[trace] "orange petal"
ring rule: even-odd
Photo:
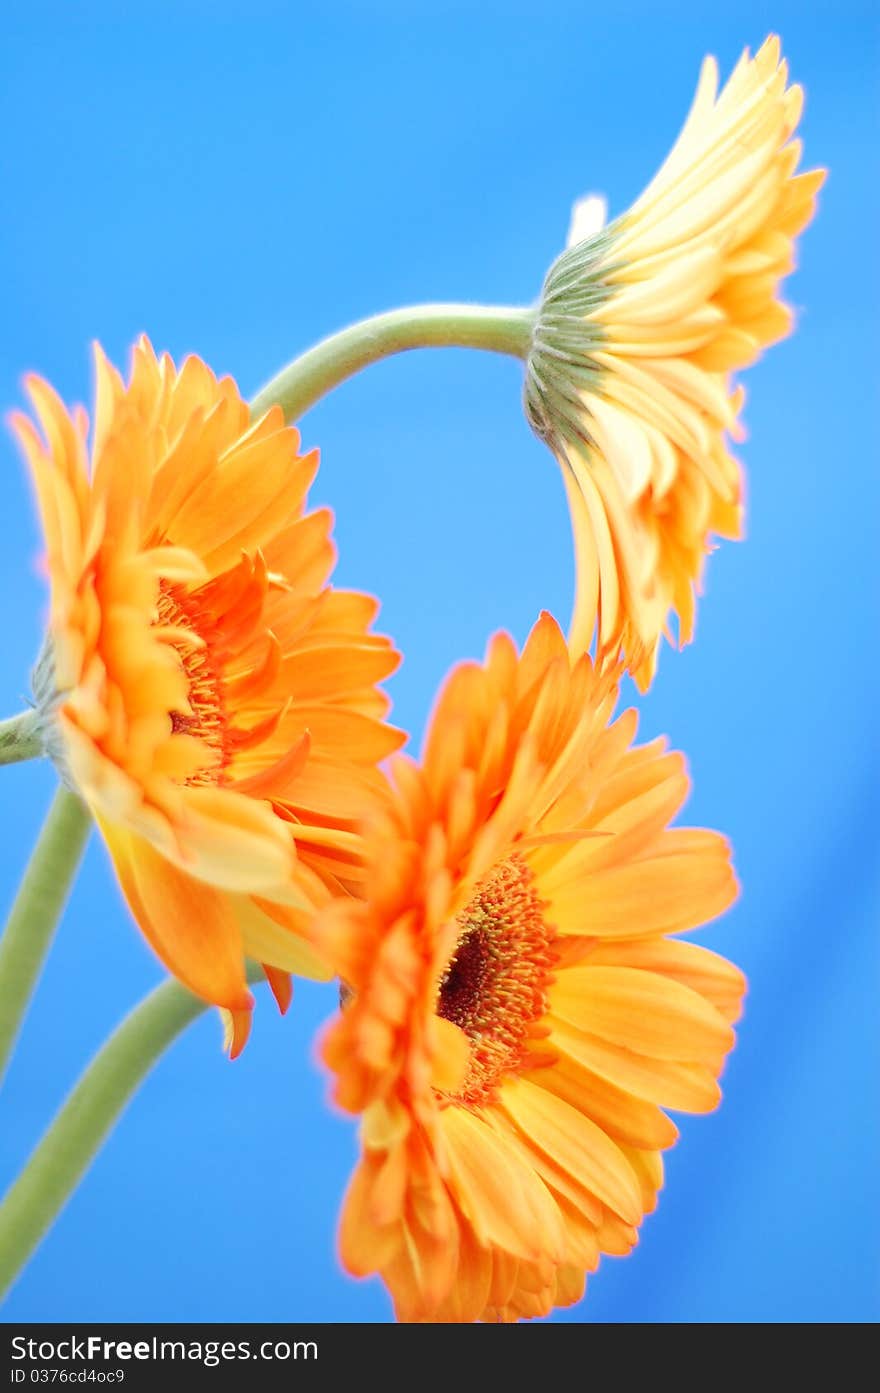
[[[498,1105],[530,1147],[542,1151],[586,1189],[629,1223],[638,1223],[642,1215],[638,1186],[630,1166],[619,1149],[601,1129],[562,1100],[524,1079],[508,1080],[503,1089]]]
[[[644,1149],[668,1147],[674,1143],[679,1131],[660,1108],[618,1087],[574,1061],[569,1055],[558,1055],[554,1066],[534,1072],[532,1081],[556,1094],[595,1122],[616,1141]]]
[[[281,977],[291,973],[312,980],[328,980],[332,973],[329,965],[300,930],[309,924],[309,914],[286,906],[261,902],[245,896],[230,896],[246,953],[250,957],[268,965],[267,974],[275,968]],[[276,987],[269,977],[273,992]]]
[[[197,995],[210,1002],[228,1008],[237,1018],[236,1039],[243,1043],[244,1015],[249,1013],[254,1001],[246,985],[241,934],[229,898],[176,868],[145,841],[118,826],[99,821],[126,899],[146,938],[170,971]]]
[[[650,938],[642,940],[616,940],[610,942],[596,942],[589,954],[590,964],[611,964],[646,969],[672,978],[697,992],[714,1006],[728,1022],[733,1023],[740,1017],[747,982],[741,970],[721,956],[700,945],[678,940]]]
[[[235,791],[207,786],[185,788],[184,819],[177,829],[183,866],[195,876],[220,888],[245,892],[266,892],[287,882],[292,874],[294,863],[292,840],[287,825],[275,816],[269,804]]]
[[[293,995],[293,986],[290,974],[264,963],[262,967],[271,990],[282,1015],[286,1014],[292,1001]]]
[[[442,1092],[454,1093],[462,1087],[470,1060],[470,1042],[464,1032],[452,1022],[436,1015],[431,1022],[435,1045],[432,1074],[432,1086]]]
[[[551,1041],[556,1049],[622,1090],[633,1093],[636,1097],[670,1108],[687,1112],[704,1113],[713,1110],[720,1101],[721,1093],[715,1078],[716,1071],[703,1064],[658,1059],[623,1049],[585,1031],[576,1029],[554,1020]]]
[[[716,1009],[697,992],[679,982],[656,973],[637,968],[590,964],[561,971],[549,994],[553,1015],[627,1050],[661,1059],[698,1061],[713,1067],[734,1043],[734,1032]]]
[[[252,1009],[225,1012],[227,1019],[224,1043],[230,1060],[234,1060],[239,1056],[247,1042],[250,1032],[252,1020]]]
[[[624,938],[676,932],[695,928],[722,913],[736,898],[738,888],[725,840],[717,833],[703,833],[702,839],[683,844],[676,834],[684,829],[666,832],[645,859],[601,870],[581,880],[574,878],[554,890],[551,914],[561,932]],[[586,858],[595,842],[585,845],[582,854]]]
[[[478,1241],[526,1259],[544,1255],[558,1261],[564,1249],[564,1237],[557,1207],[537,1174],[478,1117],[453,1105],[442,1116],[443,1133],[447,1141],[457,1201],[473,1228]]]

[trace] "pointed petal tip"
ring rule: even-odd
[[[282,1016],[286,1014],[291,1004],[293,997],[293,986],[291,974],[263,962],[262,966],[268,984]]]
[[[245,1047],[250,1034],[253,1009],[253,997],[247,993],[250,1003],[247,1007],[236,1008],[232,1009],[221,1008],[224,1021],[224,1048],[228,1054],[230,1061],[237,1059]]]

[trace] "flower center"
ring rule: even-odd
[[[221,781],[229,756],[227,745],[228,722],[222,691],[222,674],[211,648],[209,625],[205,624],[197,601],[179,587],[171,586],[163,582],[159,590],[157,624],[186,628],[204,641],[199,647],[183,640],[171,643],[180,660],[188,684],[189,712],[169,711],[173,732],[191,734],[206,746],[206,766],[187,778],[186,783],[192,785],[216,784]]]
[[[544,921],[542,902],[535,891],[533,874],[521,856],[514,855],[502,863],[484,880],[458,921],[461,931],[455,951],[439,986],[437,1014],[458,1026],[471,1041],[471,1056],[466,1078],[454,1101],[477,1106],[490,1102],[503,1075],[529,1067],[532,1043],[542,1033],[538,1024],[546,1009],[546,994],[557,955],[553,945],[556,931]]]

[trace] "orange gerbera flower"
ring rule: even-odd
[[[623,652],[643,689],[650,683],[670,608],[677,614],[679,642],[689,642],[694,628],[694,594],[713,535],[740,536],[742,496],[740,467],[729,451],[724,433],[736,434],[743,392],[731,386],[730,373],[755,361],[761,349],[789,333],[793,314],[776,298],[779,281],[794,268],[793,241],[810,219],[824,170],[795,175],[801,144],[791,139],[803,108],[800,87],[787,88],[787,69],[776,37],[768,39],[753,59],[746,50],[725,88],[717,95],[717,65],[706,58],[691,113],[665,164],[630,210],[603,229],[595,197],[576,209],[570,244],[547,275],[528,364],[525,407],[535,431],[548,442],[562,464],[572,515],[578,566],[578,590],[571,636],[575,648],[587,649],[596,630],[599,657]]]
[[[626,1254],[663,1181],[660,1153],[678,1134],[660,1107],[703,1113],[719,1102],[718,1076],[731,1043],[745,982],[737,969],[708,950],[666,936],[702,924],[728,907],[737,893],[726,840],[714,832],[667,827],[689,790],[684,760],[659,742],[633,749],[635,711],[608,725],[616,693],[614,673],[597,674],[587,656],[572,662],[556,622],[544,615],[519,656],[507,635],[492,640],[484,667],[464,663],[449,678],[433,718],[421,767],[399,755],[393,765],[397,799],[375,816],[367,839],[368,871],[364,899],[335,902],[316,919],[316,932],[350,988],[347,1005],[323,1044],[341,1106],[362,1116],[363,1153],[345,1202],[341,1226],[342,1259],[353,1274],[382,1273],[403,1320],[517,1319],[577,1301],[601,1253]]]
[[[328,588],[333,559],[328,511],[304,512],[306,493],[317,467],[317,454],[298,455],[299,438],[276,407],[254,422],[232,379],[218,380],[198,358],[189,357],[179,371],[142,339],[135,350],[128,386],[97,349],[97,410],[89,471],[87,415],[80,407],[70,416],[48,384],[33,376],[26,384],[45,438],[18,412],[12,422],[32,469],[45,533],[51,600],[48,644],[34,676],[48,750],[100,823],[127,901],[148,940],[169,969],[195,993],[233,1013],[233,1055],[246,1039],[252,1002],[245,980],[244,954],[263,962],[282,1010],[290,997],[289,971],[328,975],[301,933],[304,920],[335,891],[356,885],[362,873],[356,826],[366,796],[382,781],[376,766],[401,740],[382,720],[388,701],[374,686],[398,665],[388,640],[368,633],[378,605],[367,596]]]

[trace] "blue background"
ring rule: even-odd
[[[621,212],[653,173],[681,125],[704,52],[716,52],[727,74],[741,47],[779,29],[796,78],[807,86],[806,163],[832,170],[788,291],[801,327],[747,376],[749,538],[712,559],[696,645],[679,657],[667,648],[641,720],[645,736],[665,732],[688,753],[696,783],[687,818],[730,833],[745,889],[740,905],[702,937],[745,967],[752,989],[718,1114],[683,1121],[683,1139],[668,1157],[668,1186],[633,1258],[605,1261],[582,1304],[558,1320],[865,1320],[877,1317],[878,981],[877,517],[876,426],[870,400],[875,367],[877,128],[872,89],[878,37],[871,4],[604,5],[564,3],[209,3],[6,6],[0,52],[0,146],[2,154],[0,405],[18,404],[21,372],[37,368],[70,400],[89,400],[93,336],[120,362],[140,330],[177,356],[194,349],[249,392],[320,335],[371,312],[427,298],[528,302],[563,241],[574,196],[601,189]],[[301,986],[286,1022],[261,998],[251,1046],[233,1067],[224,1062],[213,1013],[191,1030],[154,1072],[3,1309],[6,1320],[387,1320],[391,1309],[380,1283],[348,1280],[334,1257],[336,1207],[355,1152],[355,1127],[329,1109],[313,1036],[334,1007],[332,989]],[[419,738],[438,680],[457,658],[476,655],[500,625],[522,640],[542,605],[567,620],[572,583],[567,515],[559,475],[519,412],[520,371],[515,361],[450,350],[389,360],[342,388],[305,418],[304,437],[324,452],[314,498],[337,508],[340,580],[383,596],[382,624],[407,655],[392,685],[396,718]],[[94,838],[0,1103],[0,1180],[11,1178],[93,1049],[161,973],[121,905],[102,845]],[[46,603],[35,565],[40,542],[23,468],[6,432],[0,444],[3,715],[20,709]],[[0,883],[9,898],[53,788],[48,766],[2,770]]]

